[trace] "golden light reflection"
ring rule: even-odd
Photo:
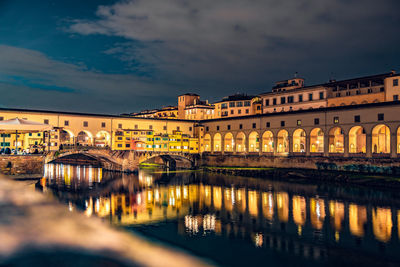
[[[340,231],[342,228],[342,223],[344,219],[344,215],[345,211],[344,210],[345,208],[343,203],[336,201],[330,201],[329,204],[329,209],[331,221],[331,223],[335,230]]]
[[[289,212],[289,197],[287,193],[285,192],[280,192],[276,194],[277,204],[277,212],[279,221],[284,222],[288,222]]]
[[[218,210],[220,210],[222,206],[222,191],[221,187],[213,187],[213,200],[214,208]]]
[[[324,223],[325,215],[326,217],[325,208],[325,203],[323,199],[314,198],[310,198],[310,220],[313,227],[318,230],[322,229]]]
[[[258,214],[258,205],[259,195],[257,191],[248,191],[249,205],[249,211],[250,215],[255,216],[259,215]]]
[[[266,192],[262,193],[262,206],[264,217],[271,221],[273,219],[274,213],[274,203],[273,196],[272,192],[264,193]]]
[[[349,207],[349,226],[351,234],[358,237],[363,237],[365,233],[364,228],[364,226],[367,221],[367,210],[365,206],[361,206],[354,204],[350,204]]]
[[[390,209],[388,208],[374,208],[372,211],[372,220],[373,232],[377,240],[381,241],[382,242],[387,242],[390,240],[392,231],[392,213]]]
[[[304,197],[298,196],[293,196],[292,200],[293,208],[292,206],[293,212],[293,219],[295,223],[299,226],[303,226],[305,224],[306,220],[306,200]]]

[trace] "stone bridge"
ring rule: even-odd
[[[198,155],[177,153],[155,152],[120,151],[114,151],[107,149],[82,148],[80,149],[68,150],[52,152],[47,155],[46,154],[45,163],[83,164],[88,164],[104,168],[105,170],[127,172],[136,172],[140,164],[146,162],[159,164],[170,168],[171,169],[188,169],[193,168],[196,164]]]

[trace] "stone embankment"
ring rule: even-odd
[[[38,192],[24,182],[16,182],[0,176],[0,234],[1,238],[0,247],[0,266],[158,266],[206,266],[207,264],[196,258],[178,251],[151,242],[134,234],[113,228],[107,223],[95,217],[87,217],[83,213],[76,211],[73,206],[66,206],[47,196]]]
[[[230,167],[263,168],[304,169],[324,171],[334,171],[358,173],[369,174],[379,174],[396,176],[400,176],[400,159],[384,158],[374,158],[370,159],[359,157],[348,158],[340,157],[308,157],[302,156],[280,157],[252,155],[235,155],[229,154],[221,155],[203,154],[200,160],[200,166],[211,166]]]
[[[0,173],[10,175],[43,175],[44,161],[44,155],[2,155],[0,158]]]

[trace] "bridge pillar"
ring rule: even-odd
[[[277,135],[273,135],[273,155],[276,156],[277,154],[277,139],[278,141]]]
[[[293,153],[293,142],[292,138],[294,138],[290,135],[288,135],[288,141],[289,151],[289,155],[292,155]]]
[[[349,157],[349,138],[348,134],[344,134],[343,136],[344,140],[344,157]]]
[[[306,136],[305,152],[306,156],[310,156],[310,138],[311,138],[309,134],[307,135]]]
[[[210,145],[211,146],[210,150],[211,154],[214,154],[214,148],[215,150],[214,143],[214,138],[213,137],[209,137],[211,138]]]
[[[324,135],[324,148],[323,155],[324,157],[328,157],[329,155],[329,135],[325,130]]]
[[[225,136],[222,136],[221,139],[221,154],[224,154],[225,150]]]
[[[366,156],[367,158],[371,158],[372,156],[372,135],[369,133],[367,133],[366,136]]]
[[[390,144],[390,157],[393,158],[397,158],[397,132],[393,132],[391,133]]]

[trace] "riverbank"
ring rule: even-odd
[[[67,206],[34,190],[31,183],[14,181],[0,175],[0,234],[2,241],[0,245],[0,265],[15,266],[111,266],[206,266],[205,263],[196,258],[175,250],[152,243],[134,234],[115,229],[107,223],[96,217],[88,217],[76,210],[73,205]]]
[[[400,177],[384,175],[355,173],[342,171],[317,170],[307,169],[281,168],[267,168],[245,167],[211,167],[203,166],[202,169],[207,172],[218,173],[222,174],[258,178],[264,178],[288,181],[301,182],[305,182],[316,181],[321,182],[336,183],[344,185],[353,185],[377,188],[400,189]]]

